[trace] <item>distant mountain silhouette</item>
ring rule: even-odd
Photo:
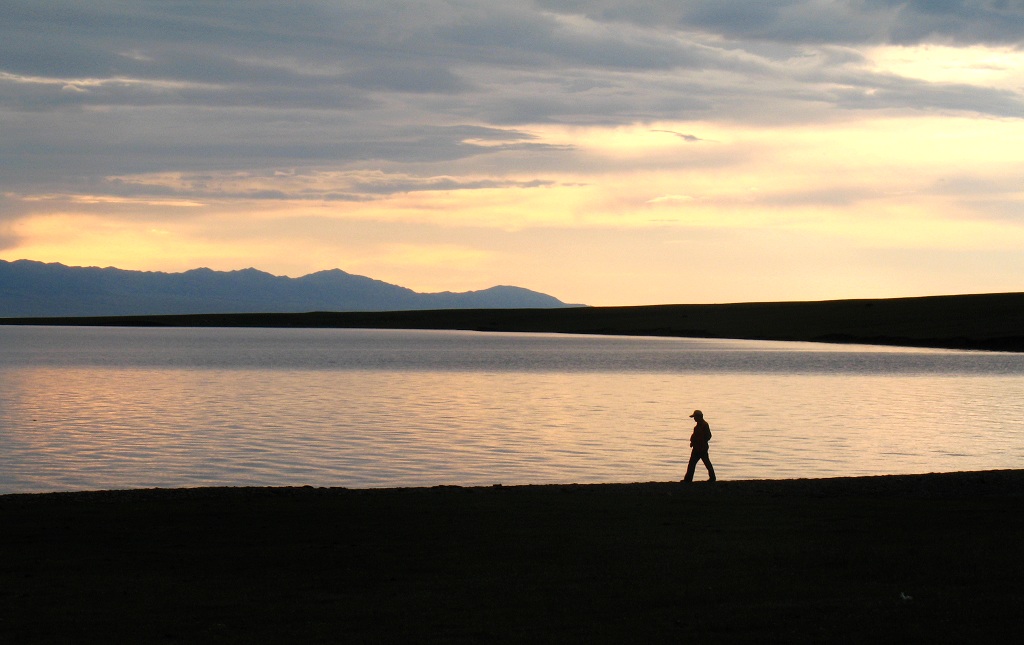
[[[0,260],[0,317],[104,316],[215,313],[255,313],[329,311],[383,311],[494,308],[554,308],[571,306],[551,296],[515,286],[496,286],[485,290],[465,292],[419,293],[403,287],[334,269],[295,278],[276,276],[254,269],[223,272],[202,268],[179,273],[129,271],[115,268],[75,267],[24,260],[9,262]]]

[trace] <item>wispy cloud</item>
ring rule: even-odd
[[[704,141],[708,141],[707,139],[703,139],[693,134],[683,133],[671,130],[664,130],[654,129],[650,131],[653,132],[664,133],[673,135],[689,143],[694,143]]]

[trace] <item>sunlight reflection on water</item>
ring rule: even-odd
[[[1024,462],[1024,355],[740,341],[352,330],[0,328],[0,492],[221,485],[302,485],[355,487],[679,480],[685,465],[692,408],[703,408],[714,432],[711,455],[721,479],[778,478],[1016,468]]]

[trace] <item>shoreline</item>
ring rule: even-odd
[[[990,469],[992,470],[792,478],[780,479],[721,479],[713,483],[698,478],[688,487],[677,481],[466,485],[446,484],[416,486],[358,487],[298,485],[268,486],[240,485],[124,488],[0,493],[0,503],[18,498],[37,499],[49,496],[89,501],[106,497],[124,499],[155,499],[173,497],[227,496],[258,492],[283,495],[297,495],[394,494],[413,491],[443,491],[532,490],[541,491],[622,489],[651,492],[664,492],[666,488],[680,487],[693,490],[714,489],[714,494],[744,496],[768,494],[787,495],[880,495],[968,497],[977,495],[1024,496],[1024,469]]]
[[[986,638],[1003,641],[1019,632],[1024,580],[1024,469],[847,478],[610,484],[354,489],[305,487],[153,489],[1,495],[0,643],[74,643],[377,643],[866,642],[951,642]]]
[[[696,305],[663,305],[620,307],[578,307],[547,309],[482,309],[370,312],[252,313],[113,316],[56,318],[0,318],[0,325],[123,326],[132,327],[250,327],[418,329],[680,337],[841,343],[995,351],[1024,352],[1024,293],[1009,293],[886,299]]]

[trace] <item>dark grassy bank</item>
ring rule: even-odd
[[[40,319],[0,319],[0,323],[18,324],[119,325],[126,326],[343,327],[545,332],[588,334],[637,335],[839,342],[1014,351],[1024,351],[1024,293],[806,302],[509,310],[460,310],[278,314],[241,314]]]
[[[377,490],[311,489],[199,489],[0,496],[0,643],[154,643],[825,642],[1002,642],[1019,633],[1024,618],[1024,470],[942,475],[766,482],[673,483]]]

